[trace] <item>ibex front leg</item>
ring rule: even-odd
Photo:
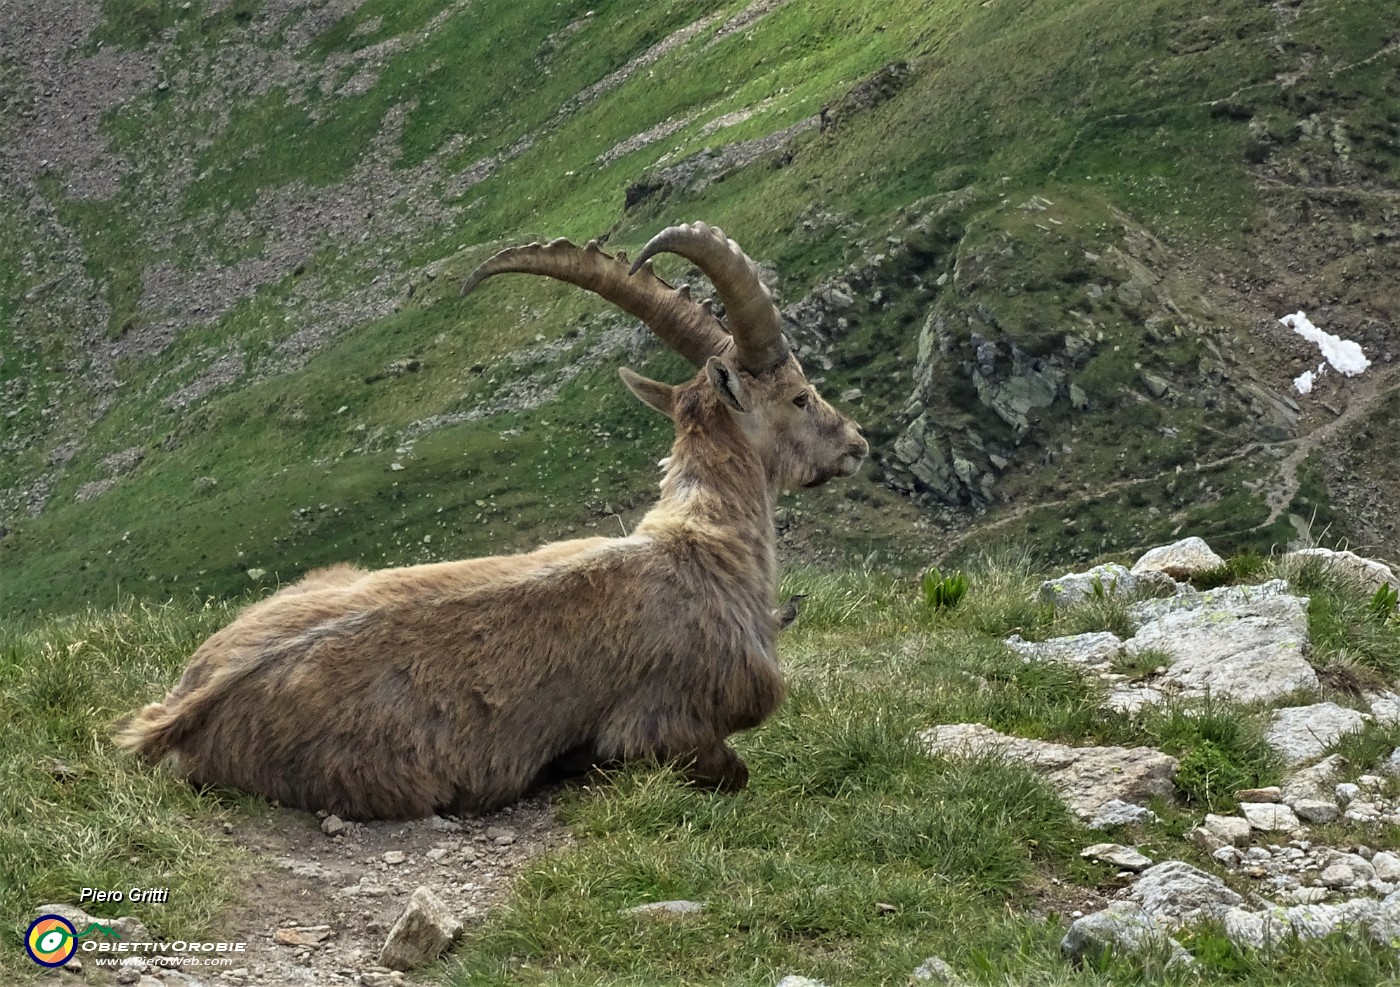
[[[746,764],[733,749],[723,742],[695,751],[692,759],[683,768],[683,773],[694,785],[723,792],[737,792],[747,785],[749,773]]]

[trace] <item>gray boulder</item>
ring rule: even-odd
[[[1361,713],[1332,702],[1324,702],[1306,706],[1285,708],[1277,710],[1266,739],[1270,746],[1280,753],[1288,764],[1297,764],[1317,757],[1341,736],[1362,729],[1367,722]]]
[[[1161,572],[1175,580],[1181,580],[1200,573],[1220,568],[1225,564],[1223,559],[1213,552],[1205,541],[1198,537],[1192,536],[1169,545],[1154,548],[1143,554],[1132,567],[1131,572],[1135,575],[1142,575],[1149,572]]]
[[[1083,917],[1073,922],[1060,944],[1062,956],[1077,965],[1087,962],[1096,963],[1110,953],[1131,954],[1160,949],[1168,955],[1167,966],[1192,963],[1192,959],[1180,943],[1170,937],[1166,929],[1139,905],[1133,902],[1119,901],[1098,912]]]
[[[1318,687],[1316,673],[1302,655],[1308,644],[1307,598],[1292,596],[1281,579],[1257,586],[1235,586],[1205,593],[1188,592],[1169,599],[1141,601],[1130,608],[1130,615],[1142,623],[1134,636],[1124,644],[1125,653],[1136,654],[1148,649],[1160,651],[1172,658],[1166,676],[1178,695],[1194,697],[1210,694],[1243,702],[1267,701],[1296,691]]]

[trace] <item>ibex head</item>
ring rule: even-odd
[[[699,223],[670,227],[651,239],[628,271],[625,256],[610,257],[592,241],[582,249],[565,240],[508,249],[487,260],[464,282],[463,295],[492,274],[511,272],[542,274],[572,283],[597,294],[645,322],[664,341],[700,370],[690,382],[679,387],[651,380],[624,368],[622,379],[638,398],[685,428],[688,405],[713,395],[727,410],[761,457],[770,486],[776,490],[816,486],[830,479],[855,474],[869,450],[858,426],[827,403],[810,384],[781,331],[781,316],[750,258],[719,229]],[[714,314],[708,302],[695,303],[687,286],[675,288],[654,275],[649,259],[665,251],[690,259],[711,280],[726,311],[728,330]]]

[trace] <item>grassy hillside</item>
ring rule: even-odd
[[[241,592],[255,569],[270,583],[338,558],[387,565],[522,545],[587,525],[611,529],[646,501],[667,431],[623,397],[612,370],[626,358],[674,380],[684,367],[652,347],[624,357],[607,307],[560,287],[513,278],[457,300],[456,280],[500,244],[556,234],[632,250],[663,225],[699,217],[723,226],[778,274],[785,303],[843,276],[860,287],[839,333],[807,334],[829,396],[855,386],[879,465],[857,483],[795,504],[814,542],[915,561],[945,536],[977,531],[983,505],[1016,518],[996,535],[1085,556],[1141,544],[1188,525],[1234,547],[1268,547],[1293,529],[1265,500],[1277,457],[1324,412],[1268,420],[1263,402],[1311,358],[1270,321],[1279,305],[1322,305],[1374,350],[1394,344],[1386,226],[1397,154],[1393,39],[1374,29],[1372,5],[1342,0],[1299,8],[1090,0],[985,4],[598,3],[589,11],[554,4],[364,3],[317,11],[295,3],[109,0],[88,12],[86,45],[4,63],[17,91],[3,131],[13,182],[0,193],[0,448],[5,449],[0,597],[17,610],[65,609],[82,600]],[[974,335],[1051,363],[1078,333],[1087,348],[1025,430],[1000,418],[967,378]],[[921,411],[988,485],[928,487],[892,451]],[[72,131],[67,159],[42,151],[39,123],[68,128],[63,78],[86,72],[104,82],[92,125]],[[704,168],[728,150],[814,118],[826,107],[829,121],[707,181]],[[1313,221],[1291,243],[1317,270],[1292,275],[1276,250],[1286,219],[1301,208]],[[1240,454],[1171,490],[1154,478]],[[627,211],[623,192],[641,183],[653,191]],[[42,5],[20,11],[48,39]],[[1142,385],[1147,373],[1168,385],[1160,396]],[[940,345],[920,360],[920,332]],[[961,205],[928,211],[951,192]],[[825,540],[823,526],[857,533]]]

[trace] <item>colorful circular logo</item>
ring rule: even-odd
[[[49,914],[40,916],[30,926],[26,935],[26,948],[29,955],[35,962],[44,967],[58,967],[67,962],[77,951],[77,934],[73,925],[61,916]]]

